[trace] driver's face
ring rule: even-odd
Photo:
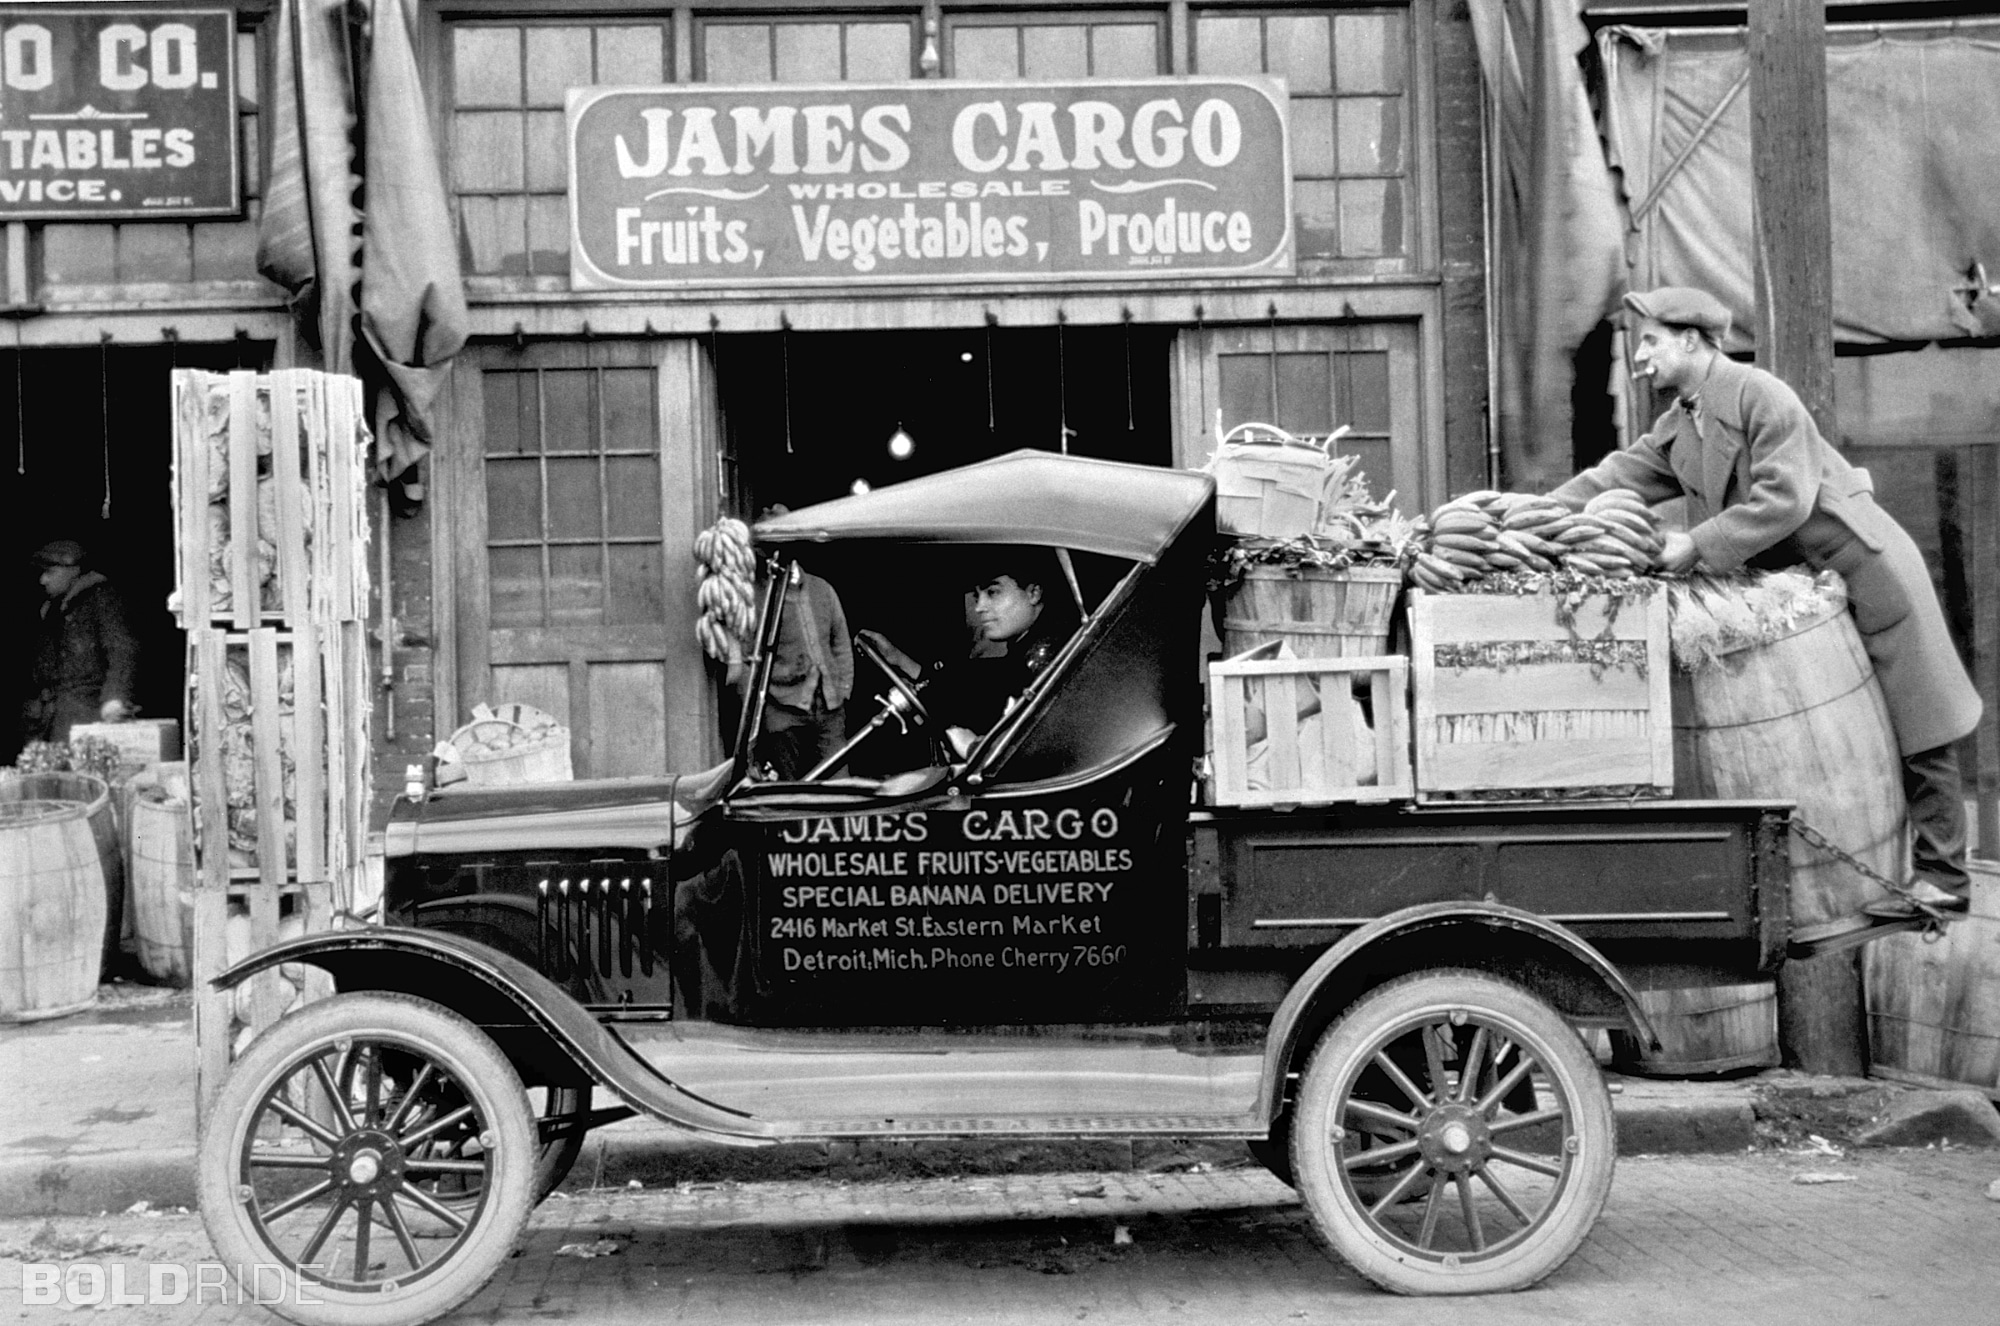
[[[1011,575],[1003,575],[973,588],[972,619],[985,640],[1007,642],[1023,634],[1034,624],[1041,610],[1042,593],[1039,585],[1020,586]]]

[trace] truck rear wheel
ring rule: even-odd
[[[416,1326],[456,1307],[482,1287],[511,1252],[530,1212],[538,1162],[536,1131],[523,1086],[511,1064],[477,1027],[439,1005],[406,995],[356,992],[317,1002],[285,1017],[251,1045],[233,1067],[208,1118],[201,1147],[199,1181],[202,1214],[219,1259],[242,1275],[252,1268],[267,1281],[254,1291],[275,1313],[308,1326]],[[430,1143],[455,1130],[467,1130],[477,1146],[445,1155]]]
[[[1558,1268],[1586,1238],[1608,1195],[1615,1163],[1615,1123],[1601,1074],[1574,1030],[1546,1004],[1511,982],[1467,970],[1409,976],[1364,996],[1331,1027],[1313,1052],[1292,1117],[1293,1170],[1316,1226],[1331,1247],[1365,1276],[1387,1289],[1404,1294],[1465,1294],[1525,1289]]]

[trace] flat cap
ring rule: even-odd
[[[1731,313],[1722,302],[1707,292],[1694,288],[1668,286],[1645,292],[1631,292],[1624,295],[1623,305],[1642,316],[1652,318],[1669,326],[1698,328],[1719,342],[1726,336],[1732,321]]]
[[[75,540],[59,539],[45,544],[32,555],[33,563],[42,567],[59,566],[82,566],[86,559],[85,548]]]

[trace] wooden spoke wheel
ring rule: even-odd
[[[1313,1052],[1292,1120],[1293,1174],[1321,1235],[1357,1270],[1385,1288],[1407,1294],[1468,1294],[1525,1288],[1557,1269],[1584,1240],[1608,1196],[1615,1160],[1615,1123],[1601,1075],[1576,1032],[1548,1006],[1513,983],[1467,970],[1405,977],[1366,996],[1331,1027]]]
[[[512,1250],[533,1202],[539,1155],[527,1095],[510,1063],[475,1026],[434,1003],[402,995],[354,993],[311,1004],[275,1024],[236,1062],[211,1111],[201,1150],[200,1191],[203,1216],[220,1261],[285,1281],[277,1303],[267,1279],[259,1298],[280,1315],[309,1326],[411,1326],[448,1312],[480,1289]]]

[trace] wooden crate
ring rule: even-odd
[[[245,631],[269,623],[293,629],[307,620],[322,623],[367,618],[367,441],[359,380],[306,370],[216,373],[182,369],[172,375],[177,434],[171,483],[177,516],[176,589],[170,604],[183,627],[214,625]]]
[[[1413,689],[1416,788],[1420,799],[1455,799],[1545,792],[1576,797],[1596,790],[1607,796],[1671,795],[1674,781],[1667,608],[1664,594],[1585,596],[1569,614],[1558,595],[1435,594],[1413,589],[1408,597]]]
[[[368,605],[367,446],[359,381],[309,371],[215,374],[184,370],[175,373],[176,432],[174,485],[178,530],[176,612],[189,634],[188,750],[195,809],[196,891],[193,935],[198,1097],[204,1107],[218,1089],[234,1051],[300,1001],[329,993],[330,983],[313,968],[259,974],[244,997],[212,991],[208,980],[233,963],[292,934],[324,929],[349,906],[364,861],[370,766],[368,727],[372,694],[365,620]]]
[[[1413,795],[1406,706],[1408,663],[1402,655],[1322,659],[1237,659],[1209,664],[1210,747],[1213,767],[1212,804],[1229,806],[1305,805],[1407,799]],[[1356,688],[1365,688],[1368,698],[1365,712]],[[1262,741],[1252,740],[1259,726],[1267,732]]]

